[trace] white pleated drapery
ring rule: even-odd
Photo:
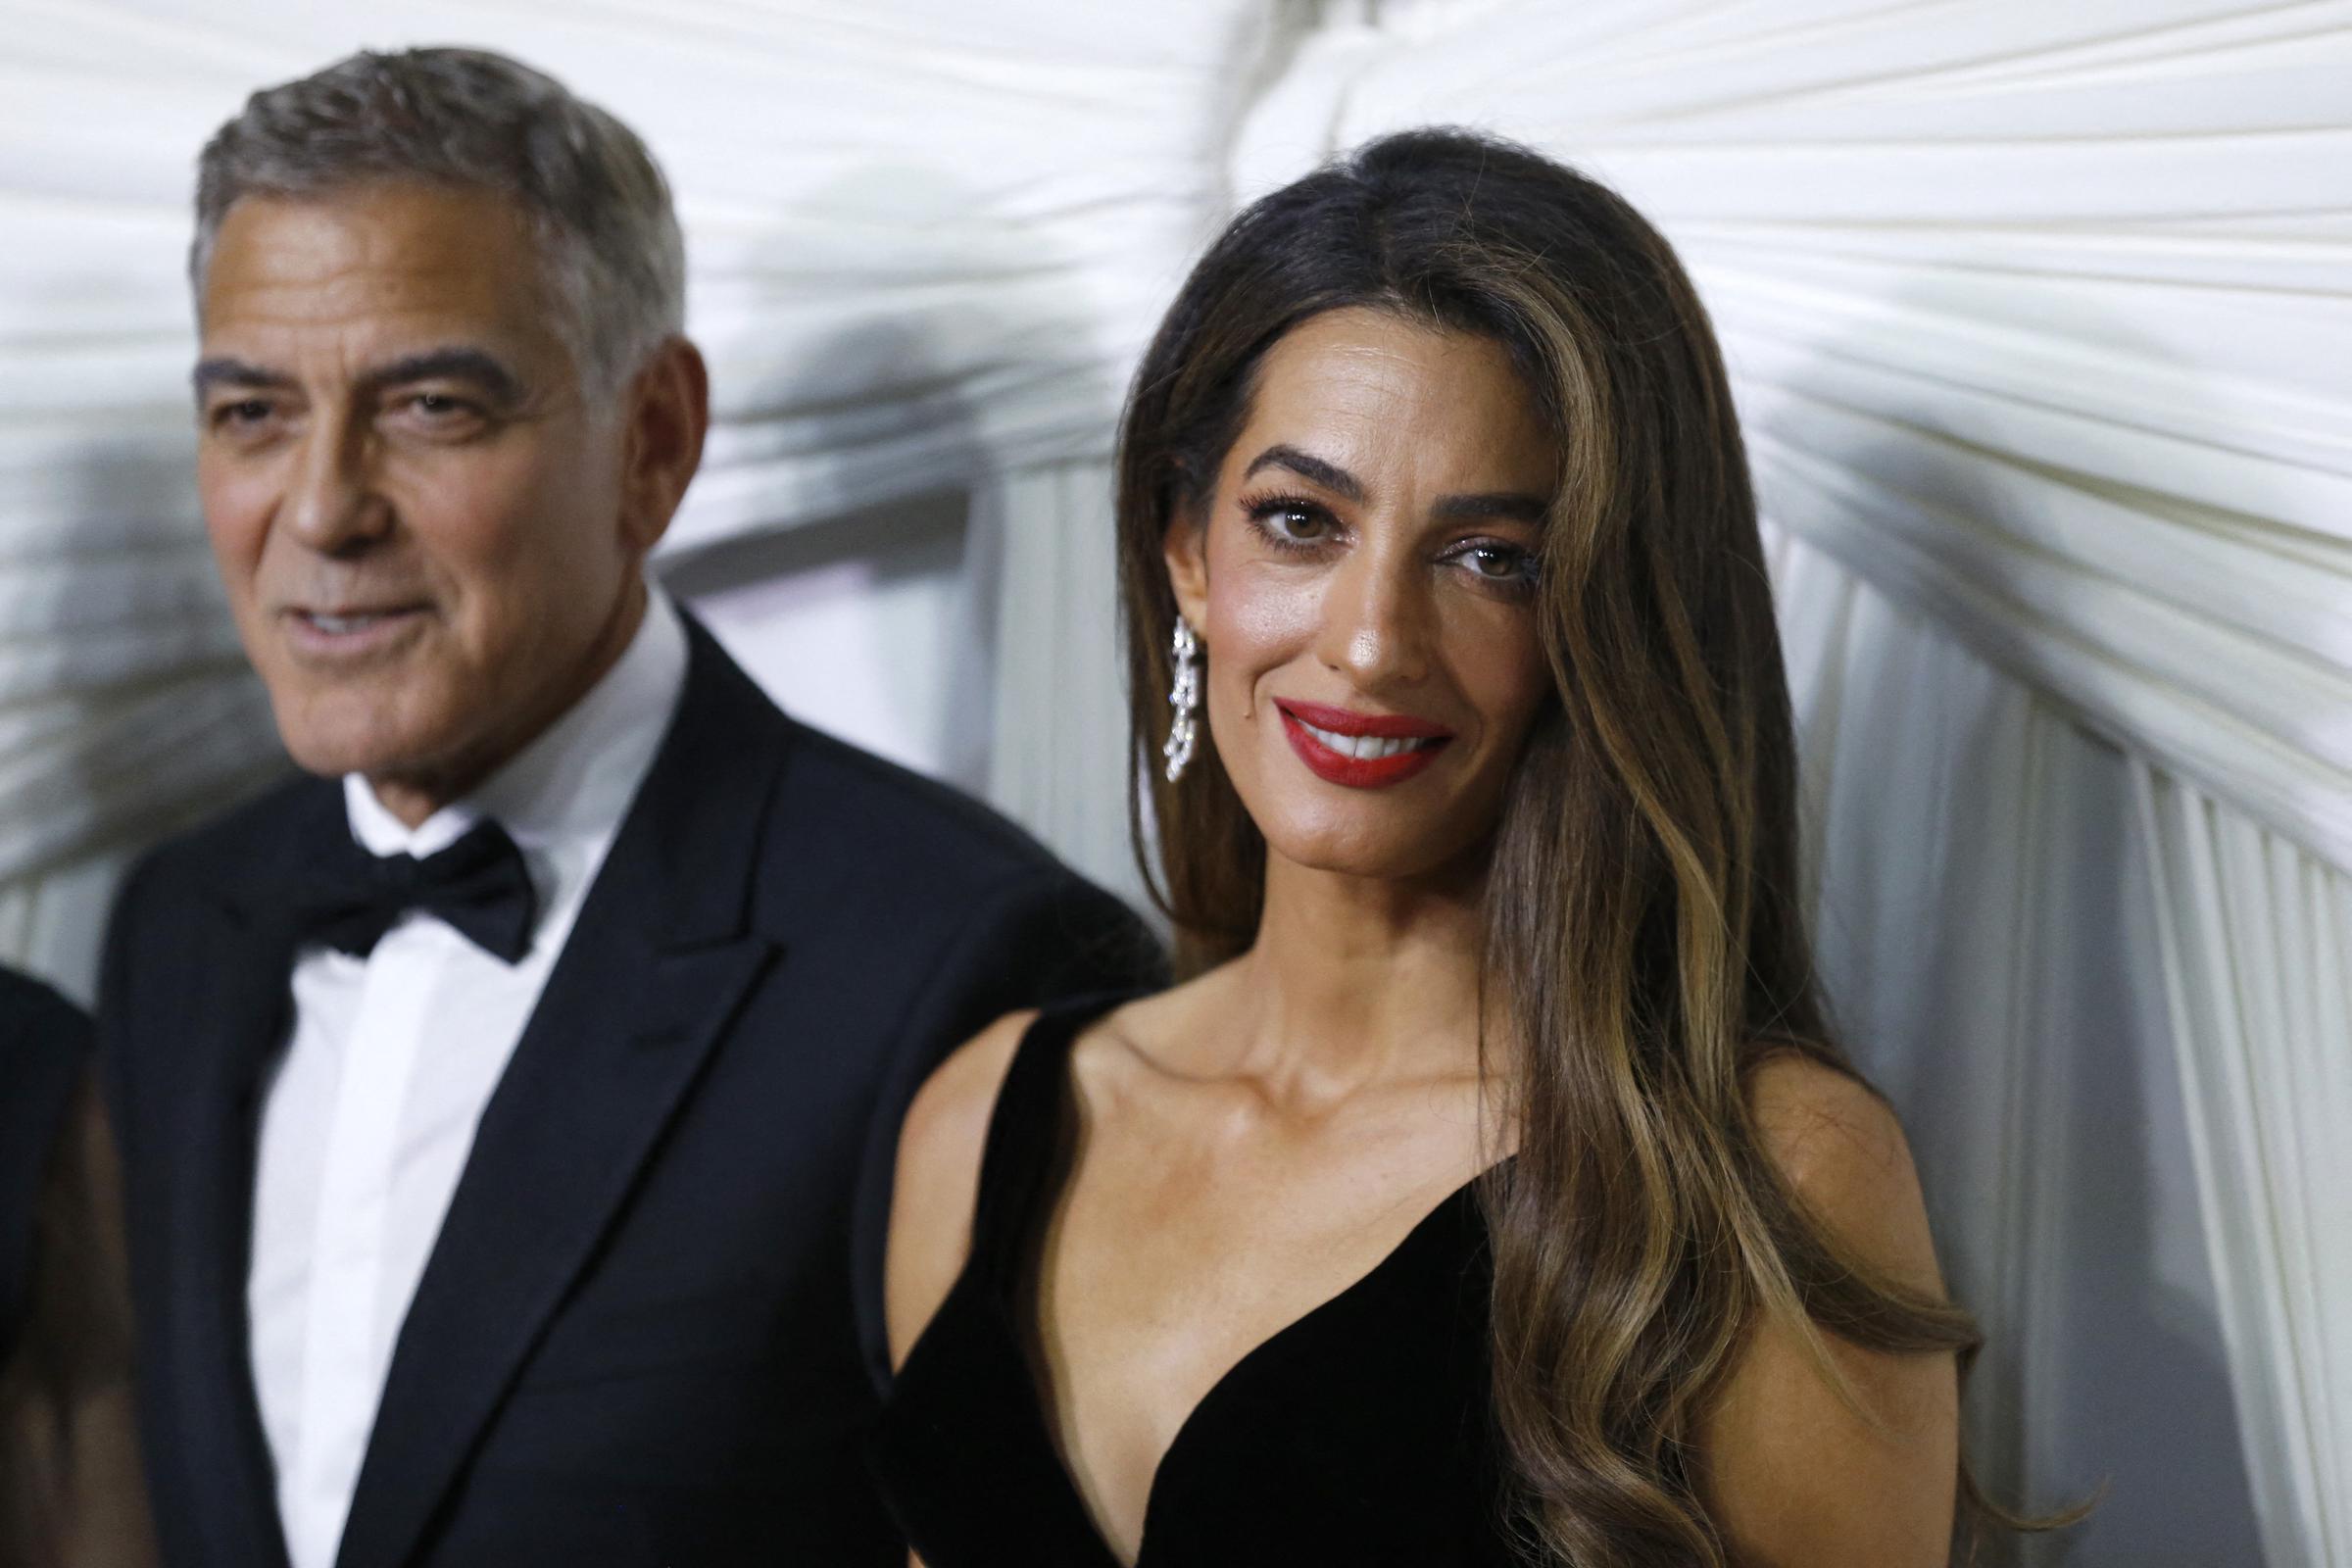
[[[2266,1561],[2336,1564],[2352,1558],[2352,1331],[2345,1322],[2352,1306],[2352,1093],[2344,1062],[2352,1033],[2352,880],[2236,809],[2142,761],[2134,761],[2140,838],[2153,868],[2171,1011],[2183,1041],[2182,1065],[2196,1173],[2211,1218],[2213,1269],[2228,1283],[2220,1300],[2265,1531]]]
[[[0,954],[86,989],[106,895],[123,855],[284,767],[221,610],[188,485],[186,207],[193,151],[247,91],[361,46],[465,39],[540,63],[643,130],[671,173],[689,235],[692,329],[712,359],[720,425],[670,545],[681,557],[949,491],[968,495],[963,572],[986,750],[968,776],[1089,872],[1130,890],[1107,488],[1112,418],[1136,353],[1194,250],[1234,204],[1378,131],[1433,121],[1495,127],[1610,179],[1658,221],[1688,261],[1721,330],[1752,444],[1800,718],[1822,956],[1851,1047],[1906,1113],[1954,1279],[1992,1336],[1970,1397],[1979,1464],[1997,1494],[2040,1505],[2114,1483],[2064,1560],[2143,1568],[2352,1568],[2352,3],[1647,0],[952,5],[943,0],[419,4],[383,14],[284,0],[199,9],[163,0],[0,0]]]

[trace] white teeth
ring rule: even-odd
[[[1348,736],[1316,727],[1299,719],[1300,726],[1326,747],[1339,754],[1359,760],[1379,760],[1434,745],[1434,738]]]

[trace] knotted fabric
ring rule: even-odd
[[[342,832],[322,852],[316,869],[298,894],[294,917],[303,935],[357,956],[366,956],[392,925],[411,910],[425,912],[449,924],[486,952],[512,964],[528,953],[536,912],[536,898],[521,852],[502,825],[485,817],[448,847],[421,859],[410,855],[375,856]]]

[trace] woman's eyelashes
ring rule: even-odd
[[[1341,532],[1338,519],[1327,507],[1306,498],[1289,495],[1245,496],[1239,504],[1257,535],[1280,550],[1310,550],[1328,542]]]
[[[1458,542],[1447,550],[1446,559],[1456,563],[1481,582],[1503,590],[1516,592],[1531,589],[1538,576],[1538,557],[1533,550],[1507,541],[1490,538],[1474,538]]]
[[[1288,494],[1244,496],[1238,504],[1254,533],[1277,552],[1303,555],[1327,550],[1344,538],[1347,528],[1329,506],[1306,497]],[[1516,595],[1530,589],[1538,576],[1538,555],[1533,549],[1506,539],[1484,535],[1448,540],[1431,558],[1435,563],[1457,569],[1483,589]]]

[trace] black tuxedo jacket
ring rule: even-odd
[[[46,1173],[77,1083],[85,1067],[91,1028],[81,1011],[46,986],[14,972],[0,968],[0,1365],[7,1362],[28,1303],[35,1218]]]
[[[681,707],[493,1097],[398,1340],[338,1557],[341,1568],[900,1562],[860,1458],[883,1357],[878,1283],[897,1118],[931,1063],[1001,1011],[1081,990],[1150,982],[1159,960],[1134,915],[979,805],[786,719],[696,626]],[[286,1558],[251,1376],[244,1305],[258,1090],[289,1025],[288,980],[296,940],[278,909],[309,846],[344,829],[339,786],[307,779],[152,854],[128,881],[112,928],[99,1008],[102,1056],[125,1165],[146,1455],[159,1534],[172,1568],[281,1568]]]

